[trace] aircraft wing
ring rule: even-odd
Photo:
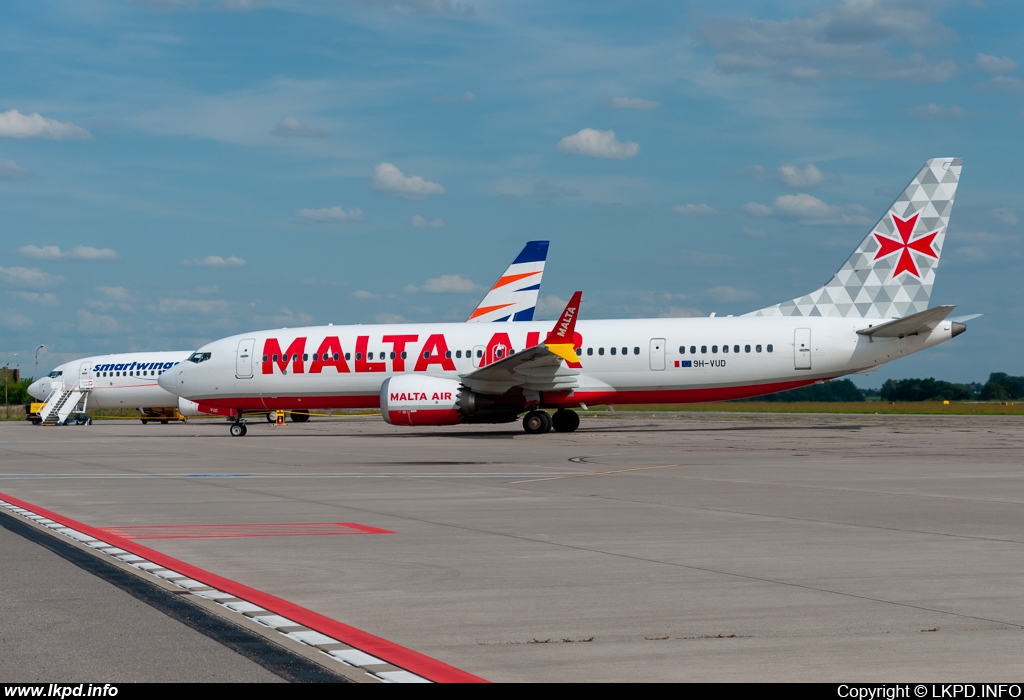
[[[556,391],[572,389],[577,385],[578,371],[568,366],[567,362],[579,367],[579,360],[573,345],[574,329],[582,292],[576,291],[555,326],[542,344],[505,357],[461,377],[462,384],[473,391],[485,394],[502,394],[514,388],[532,391]]]
[[[943,305],[885,323],[856,331],[858,334],[872,338],[903,338],[907,336],[931,331],[955,309],[955,305]]]

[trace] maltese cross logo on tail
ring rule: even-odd
[[[915,214],[908,219],[904,220],[891,214],[892,219],[902,240],[891,239],[877,232],[873,233],[880,246],[874,258],[874,261],[900,251],[900,257],[893,271],[892,278],[896,277],[902,272],[906,272],[920,279],[921,275],[910,251],[914,251],[938,260],[938,255],[932,247],[932,243],[939,231],[935,231],[911,241],[911,237],[919,215]]]

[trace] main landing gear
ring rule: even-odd
[[[544,434],[553,428],[557,432],[573,432],[580,426],[580,420],[578,415],[575,411],[564,409],[559,409],[552,415],[540,410],[534,410],[527,413],[523,419],[523,429],[528,434]]]

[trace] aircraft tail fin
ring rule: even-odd
[[[549,245],[549,241],[532,241],[527,243],[513,262],[504,272],[470,316],[466,322],[532,321],[535,310]]]
[[[962,158],[937,158],[929,160],[865,238],[857,249],[829,282],[812,293],[747,314],[755,316],[818,316],[864,318],[900,318],[927,310],[963,162]]]

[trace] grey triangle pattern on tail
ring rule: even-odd
[[[801,297],[747,314],[751,316],[813,316],[879,318],[897,318],[927,310],[963,162],[962,158],[936,158],[928,161],[833,278],[821,288]]]

